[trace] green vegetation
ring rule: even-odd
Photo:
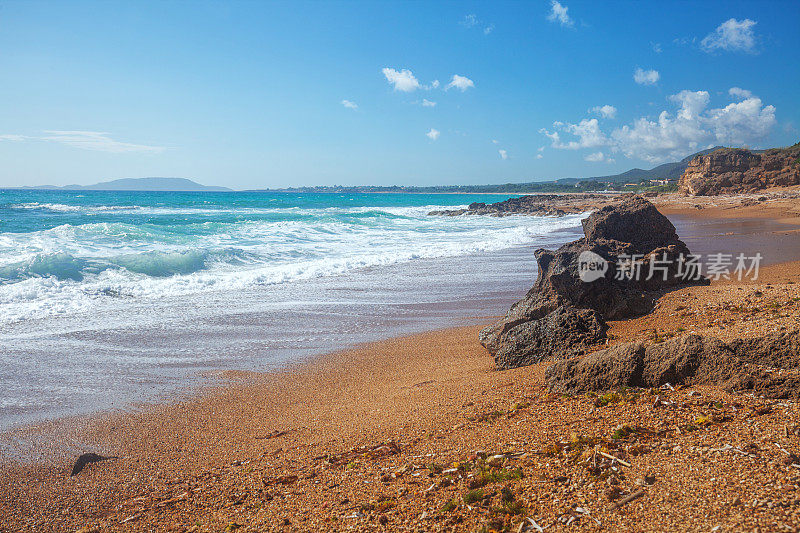
[[[479,489],[474,489],[476,490],[471,490],[464,495],[463,498],[464,503],[469,505],[483,500],[485,496],[483,490]]]
[[[521,479],[524,477],[522,470],[518,468],[514,469],[508,469],[504,468],[497,470],[490,470],[479,468],[478,472],[470,482],[470,487],[475,488],[479,488],[492,483],[502,482]]]

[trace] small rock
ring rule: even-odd
[[[85,453],[80,456],[76,461],[71,472],[71,476],[74,476],[81,472],[87,465],[93,463],[107,460],[113,457],[107,457],[94,453]]]
[[[789,465],[796,464],[800,464],[800,456],[794,453],[790,453],[784,460],[784,464]]]

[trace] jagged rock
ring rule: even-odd
[[[595,344],[605,338],[606,325],[593,310],[574,308],[570,306],[560,306],[540,319],[523,322],[511,328],[506,334],[506,342],[500,345],[494,356],[498,367],[507,368],[522,366],[529,360],[545,360],[552,353],[568,353],[568,356],[582,355],[587,347]]]
[[[584,238],[565,245],[554,252],[541,249],[534,252],[540,271],[536,283],[524,298],[515,304],[503,319],[481,331],[480,341],[494,357],[498,368],[507,368],[536,363],[542,360],[570,357],[605,339],[605,320],[627,318],[648,313],[664,290],[692,282],[684,277],[682,258],[690,255],[688,248],[678,237],[672,224],[650,202],[632,195],[616,205],[604,207],[583,221]],[[588,282],[581,279],[580,261],[589,251],[608,269],[598,278]],[[637,256],[639,276],[624,276],[623,261]],[[703,277],[694,282],[709,283]],[[561,330],[556,333],[551,330],[557,327]],[[582,311],[593,311],[590,316]],[[550,315],[559,309],[557,316]]]
[[[751,192],[771,187],[796,185],[800,184],[800,142],[791,147],[783,149],[772,149],[758,152],[742,149],[720,149],[694,158],[689,164],[679,182],[679,191],[689,195],[698,196]]]
[[[716,383],[731,391],[751,390],[761,395],[776,398],[800,398],[800,330],[747,339],[739,339],[726,343],[714,337],[688,335],[648,346],[638,342],[622,344],[593,353],[581,359],[575,358],[556,362],[545,373],[546,383],[551,391],[564,393],[576,393],[612,389],[622,387],[658,387],[666,383],[691,385]],[[777,374],[774,368],[784,369]]]
[[[442,210],[430,211],[429,215],[457,216],[462,215],[476,215],[505,216],[512,215],[559,216],[587,212],[588,206],[605,205],[610,201],[608,195],[594,194],[570,194],[566,195],[544,194],[537,194],[515,197],[499,202],[488,204],[481,202],[470,203],[467,209]]]

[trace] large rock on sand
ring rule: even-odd
[[[675,385],[721,384],[729,391],[752,390],[761,395],[776,398],[800,398],[800,332],[796,330],[747,339],[739,339],[726,343],[714,337],[690,335],[647,346],[642,343],[625,343],[595,352],[585,357],[559,361],[547,369],[545,379],[551,391],[563,393],[579,393],[627,387],[656,387],[669,383]]]
[[[594,344],[606,334],[607,326],[595,311],[587,309],[577,309],[571,306],[560,306],[540,319],[524,321],[508,330],[504,335],[504,340],[494,355],[497,366],[501,368],[513,368],[527,365],[531,359],[541,360],[541,354],[550,353],[563,353],[565,357],[582,355],[586,346]]]
[[[480,341],[492,355],[499,369],[528,365],[547,359],[559,359],[581,354],[590,346],[605,340],[605,320],[627,318],[648,313],[664,290],[689,283],[708,283],[704,278],[689,280],[682,259],[690,256],[690,251],[678,237],[672,224],[649,201],[637,196],[630,196],[617,205],[604,207],[583,221],[584,238],[564,245],[555,252],[541,249],[535,252],[540,277],[525,297],[514,305],[503,319],[481,331]],[[588,262],[594,262],[594,273],[587,269]]]

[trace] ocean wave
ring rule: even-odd
[[[58,281],[70,281],[81,282],[88,276],[95,275],[110,269],[118,269],[155,278],[160,278],[178,275],[186,275],[205,270],[213,265],[245,266],[257,263],[261,258],[254,254],[236,248],[228,248],[219,250],[188,250],[169,252],[150,251],[139,253],[131,253],[103,258],[81,258],[62,252],[36,254],[24,260],[0,265],[0,284],[9,284],[32,278],[53,278]]]
[[[134,212],[138,215],[208,215],[231,214],[248,215],[296,213],[317,216],[321,214],[342,215],[348,215],[357,217],[368,216],[384,217],[388,216],[411,217],[422,216],[433,210],[465,208],[467,206],[439,205],[434,205],[399,207],[377,207],[369,206],[359,207],[337,206],[304,207],[296,206],[240,207],[220,206],[214,207],[176,206],[105,205],[81,205],[54,203],[27,202],[7,205],[7,208],[15,209],[48,211],[56,213],[83,213],[88,214],[122,212]]]
[[[284,209],[261,209],[283,213],[280,217],[229,219],[216,217],[159,222],[146,218],[126,221],[65,224],[34,232],[0,234],[0,323],[84,312],[119,298],[152,299],[224,290],[238,290],[347,273],[359,270],[417,260],[461,256],[528,244],[558,230],[577,226],[581,215],[562,217],[427,217],[437,205],[403,207],[340,207]]]
[[[12,204],[7,207],[14,209],[43,210],[61,213],[74,212],[86,212],[90,213],[97,212],[122,211],[126,211],[142,209],[140,206],[132,205],[105,205],[93,206],[51,203],[27,202],[29,203]]]

